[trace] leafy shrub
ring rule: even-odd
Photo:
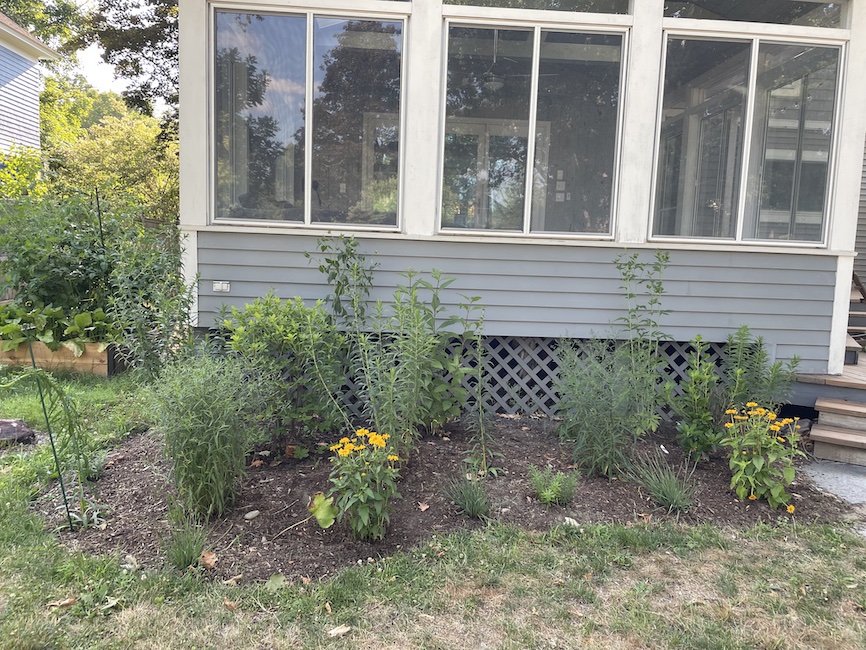
[[[723,368],[724,389],[723,408],[738,408],[750,401],[775,407],[787,401],[794,382],[796,370],[799,361],[797,357],[785,363],[778,362],[770,363],[768,353],[762,337],[755,338],[745,324],[734,334],[728,336],[724,357]]]
[[[628,478],[646,490],[655,503],[669,512],[687,512],[693,505],[698,488],[693,479],[695,467],[685,463],[678,466],[671,466],[664,457],[657,453],[640,456],[636,459],[627,474]]]
[[[659,341],[665,336],[658,330],[658,322],[663,312],[660,307],[661,297],[664,291],[661,276],[668,262],[668,255],[658,250],[654,262],[641,262],[636,254],[629,256],[621,255],[615,260],[627,305],[627,315],[614,322],[622,327],[618,335],[622,341],[591,339],[580,348],[567,340],[559,346],[559,374],[556,388],[560,397],[559,414],[563,420],[559,430],[562,438],[574,443],[576,460],[590,473],[611,476],[627,467],[631,460],[637,441],[647,432],[655,429],[660,421],[657,408],[661,400],[659,389],[662,361],[658,351]]]
[[[51,350],[57,350],[62,346],[70,349],[77,355],[84,351],[84,342],[94,342],[107,343],[116,339],[117,333],[114,324],[102,309],[98,308],[92,312],[82,312],[67,316],[62,308],[48,307],[26,308],[13,304],[0,306],[0,341],[3,351],[15,350],[29,339],[43,343]]]
[[[784,490],[795,478],[794,457],[806,456],[799,448],[799,426],[794,418],[779,419],[773,411],[760,406],[755,402],[748,402],[743,409],[729,409],[726,414],[731,418],[725,425],[728,433],[721,443],[728,448],[729,466],[732,472],[731,486],[740,500],[747,498],[751,500],[766,498],[771,507],[776,508],[789,502],[791,495]],[[788,505],[788,511],[793,513],[794,505]]]
[[[490,511],[490,501],[482,482],[461,477],[448,482],[443,491],[444,496],[456,506],[460,512],[471,518],[485,520],[487,519]]]
[[[556,505],[566,505],[573,500],[578,478],[575,474],[568,474],[561,472],[554,473],[550,467],[545,467],[543,470],[531,465],[529,471],[531,487],[540,502],[547,506]]]
[[[395,466],[400,457],[390,452],[388,443],[389,435],[358,429],[352,438],[345,437],[329,448],[336,454],[330,459],[334,466],[329,477],[333,487],[330,493],[334,497],[340,520],[347,520],[352,534],[361,540],[378,540],[384,538],[390,519],[390,500],[399,496],[396,483],[400,475]]]
[[[664,394],[673,414],[678,418],[676,425],[678,443],[692,456],[704,458],[718,447],[722,429],[713,414],[715,391],[719,378],[715,364],[711,361],[708,351],[709,345],[698,335],[691,343],[691,350],[687,358],[688,369],[685,376],[679,384],[679,393],[673,382],[668,381],[664,388]]]
[[[171,472],[181,503],[191,512],[203,516],[220,515],[234,502],[245,468],[245,457],[250,450],[251,433],[250,420],[256,409],[253,394],[240,363],[233,359],[201,355],[172,363],[165,368],[160,378],[151,388],[152,411],[155,423],[164,436],[166,454],[173,464]]]
[[[249,371],[256,373],[258,385],[270,408],[264,415],[276,420],[276,442],[282,442],[284,433],[294,437],[308,431],[327,431],[333,429],[340,416],[336,401],[329,398],[342,387],[345,375],[343,361],[345,355],[343,338],[333,325],[321,302],[308,308],[300,298],[282,300],[271,292],[240,309],[232,307],[230,315],[221,321],[227,331],[229,347],[241,357]]]

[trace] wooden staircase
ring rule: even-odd
[[[819,413],[818,420],[812,427],[809,435],[814,444],[814,457],[819,458],[866,466],[866,403],[840,399],[818,398],[814,407]]]

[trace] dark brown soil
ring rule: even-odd
[[[322,531],[313,520],[287,530],[308,515],[306,508],[311,495],[328,489],[328,457],[314,454],[305,460],[270,461],[250,468],[238,502],[229,514],[208,523],[208,547],[216,553],[215,578],[226,580],[241,575],[244,582],[266,579],[279,572],[289,580],[324,577],[348,565],[394,553],[436,535],[484,525],[460,515],[441,493],[446,482],[467,471],[465,460],[470,434],[456,428],[444,436],[423,439],[398,488],[403,497],[395,502],[387,539],[375,544],[354,541],[339,524]],[[499,454],[495,464],[502,470],[485,484],[493,505],[492,518],[535,530],[545,530],[569,517],[578,522],[607,522],[634,523],[677,519],[656,507],[637,485],[598,478],[581,478],[574,503],[566,507],[545,508],[533,497],[528,480],[529,465],[549,466],[556,470],[573,470],[570,449],[555,436],[555,421],[529,416],[498,416],[491,429]],[[60,534],[67,546],[93,553],[114,553],[133,556],[142,567],[157,567],[164,563],[163,544],[169,534],[168,505],[170,492],[167,461],[162,457],[157,434],[148,433],[131,436],[110,455],[102,476],[92,487],[94,501],[100,505],[105,527]],[[687,523],[710,523],[725,527],[744,528],[759,522],[792,517],[785,512],[771,510],[765,502],[739,502],[729,488],[730,477],[724,459],[716,458],[698,465],[694,475],[700,487],[695,506],[678,520]],[[834,497],[820,491],[803,475],[791,487],[797,520],[831,522],[850,516],[851,507]],[[663,444],[675,463],[680,456],[669,425],[641,444],[648,450]],[[49,494],[39,504],[49,523],[60,525],[57,494]],[[244,515],[258,509],[259,515],[248,521]]]

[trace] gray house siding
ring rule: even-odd
[[[611,322],[626,314],[618,272],[612,262],[622,249],[581,245],[549,245],[392,239],[361,239],[361,249],[377,264],[374,299],[388,299],[406,269],[426,271],[436,268],[457,279],[442,296],[445,303],[454,307],[461,301],[460,294],[479,297],[485,309],[484,334],[499,336],[544,337],[608,335]],[[671,262],[665,273],[663,307],[671,312],[662,319],[662,329],[675,340],[687,341],[699,333],[706,341],[719,342],[742,324],[749,324],[754,334],[763,336],[777,360],[800,356],[800,372],[826,373],[837,259],[828,255],[770,254],[763,252],[671,251]],[[299,296],[310,301],[327,296],[329,290],[315,262],[305,258],[304,252],[315,252],[316,237],[302,235],[202,232],[198,233],[199,325],[213,325],[222,304],[240,306],[274,288],[281,297]],[[231,293],[214,293],[213,281],[231,281]],[[652,252],[643,251],[643,259],[652,259]]]
[[[854,261],[854,269],[862,281],[866,279],[866,151],[864,151],[863,170],[862,175],[863,181],[861,185],[855,248],[858,254]]]
[[[32,147],[40,147],[39,121],[39,108],[40,74],[36,63],[0,45],[0,151],[8,151],[13,145]]]

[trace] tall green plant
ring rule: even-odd
[[[621,328],[606,340],[594,338],[580,345],[564,340],[559,347],[559,373],[557,391],[560,397],[559,413],[563,420],[559,430],[561,436],[575,444],[575,455],[581,465],[591,474],[600,474],[612,477],[629,466],[638,440],[647,432],[655,429],[659,424],[660,385],[663,364],[659,351],[659,343],[665,336],[659,328],[659,320],[665,312],[661,307],[661,297],[664,292],[662,276],[669,260],[667,253],[658,250],[652,262],[642,262],[637,254],[618,256],[615,261],[627,307],[627,314],[613,322]]]
[[[687,368],[685,376],[678,386],[670,381],[665,383],[664,394],[673,414],[679,419],[676,424],[678,442],[690,455],[705,458],[710,453],[716,450],[722,435],[722,428],[716,421],[713,404],[719,379],[717,369],[708,352],[710,346],[698,335],[691,343],[691,350],[687,357]]]
[[[728,336],[723,361],[723,408],[740,407],[750,401],[769,406],[774,409],[787,401],[794,383],[796,370],[800,359],[796,357],[784,363],[777,361],[771,363],[763,337],[754,337],[747,325],[742,325],[735,334]]]
[[[236,359],[202,354],[169,364],[150,390],[151,410],[156,427],[164,436],[166,453],[172,464],[171,472],[179,498],[188,510],[203,516],[220,515],[235,501],[245,470],[245,458],[251,447],[253,421],[258,412],[256,397],[242,366]]]

